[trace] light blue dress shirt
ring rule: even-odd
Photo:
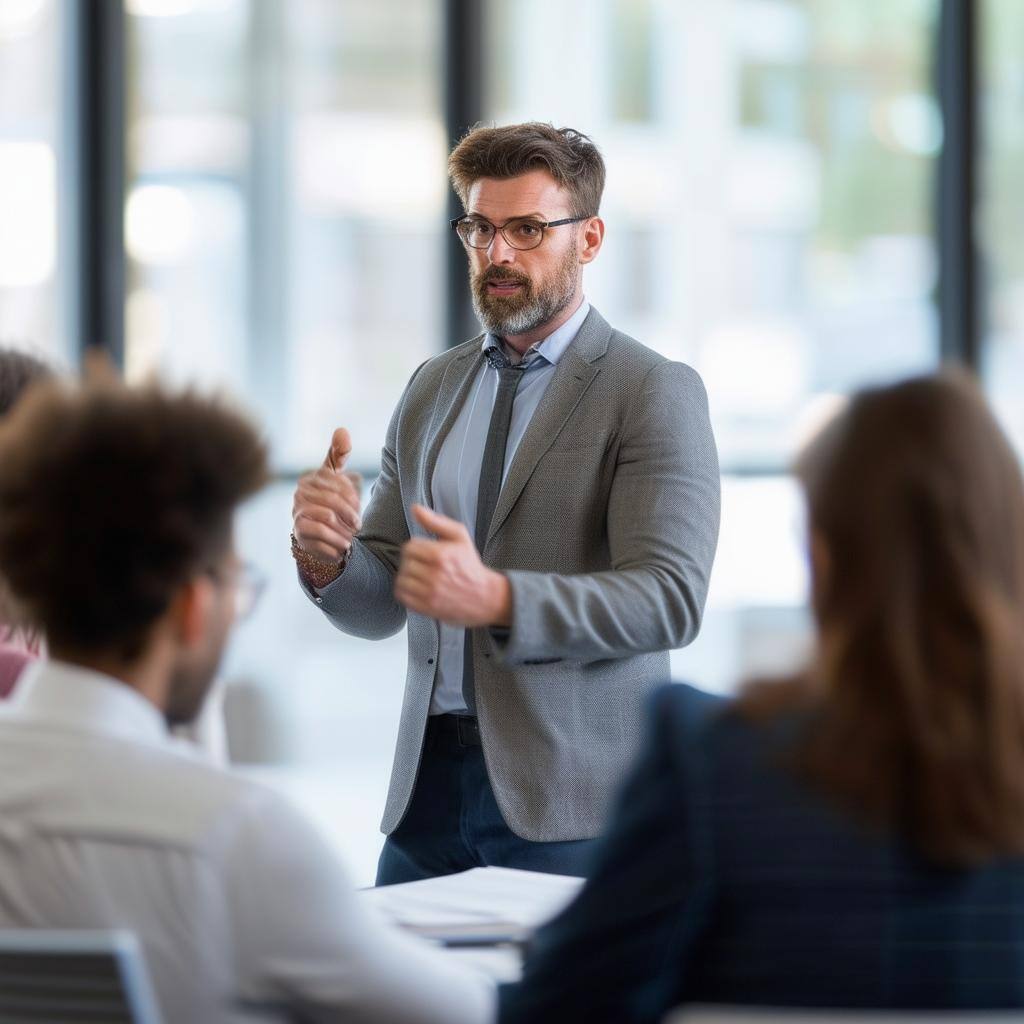
[[[478,487],[485,443],[498,384],[498,372],[484,361],[454,424],[442,444],[431,480],[431,496],[435,511],[461,522],[468,527],[471,537],[475,532]],[[549,336],[529,349],[522,359],[525,368],[514,401],[504,463],[503,482],[518,447],[563,355],[576,336],[590,309],[585,298],[573,316]],[[441,623],[439,655],[430,714],[467,713],[462,693],[464,630]],[[482,349],[498,346],[512,361],[517,355],[499,339],[489,334],[483,340]]]

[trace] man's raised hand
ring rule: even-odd
[[[353,448],[348,429],[339,428],[334,431],[329,449],[322,465],[316,470],[300,477],[293,500],[293,532],[300,548],[321,561],[340,564],[349,550],[354,536],[361,526],[360,509],[361,480],[358,474],[346,471],[345,466]]]

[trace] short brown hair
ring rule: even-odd
[[[828,549],[828,567],[815,585],[814,608],[819,634],[818,656],[804,679],[774,693],[815,709],[801,757],[808,778],[858,816],[899,834],[935,860],[961,865],[1024,851],[1024,483],[1017,458],[974,382],[964,374],[948,372],[860,393],[803,455],[796,469],[808,499],[810,525]],[[772,686],[752,689],[745,700],[748,711],[771,702]]]
[[[471,129],[459,142],[449,157],[448,172],[453,187],[463,203],[467,203],[469,191],[474,182],[482,178],[512,178],[539,168],[547,171],[560,186],[568,190],[572,198],[572,214],[579,217],[596,216],[599,211],[605,180],[605,165],[599,150],[587,136],[571,128],[556,129],[549,123],[530,122],[521,124],[492,127],[479,125]]]
[[[188,392],[171,393],[154,386],[136,390],[114,385],[76,387],[50,384],[32,389],[0,428],[0,562],[11,590],[31,624],[41,629],[52,647],[79,653],[114,653],[127,659],[137,656],[153,623],[165,612],[179,587],[223,554],[229,539],[234,508],[267,481],[265,444],[247,420],[221,402]]]

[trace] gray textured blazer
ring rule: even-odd
[[[645,697],[669,675],[669,649],[690,643],[699,630],[718,535],[720,492],[717,458],[703,384],[694,369],[669,361],[609,326],[593,308],[558,367],[509,467],[483,552],[484,563],[506,573],[511,583],[514,621],[506,637],[476,629],[473,644],[477,711],[487,767],[499,807],[513,832],[532,841],[579,840],[600,834],[612,794],[638,747]],[[402,543],[423,532],[408,511],[415,501],[431,507],[430,481],[442,441],[454,422],[483,358],[479,337],[427,361],[414,373],[393,415],[382,454],[381,470],[344,574],[319,592],[307,591],[339,630],[369,639],[388,637],[408,623],[408,669],[395,758],[381,831],[394,831],[408,807],[417,773],[439,651],[438,623],[405,609],[392,596]]]

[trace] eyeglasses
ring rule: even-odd
[[[501,225],[496,225],[484,218],[475,216],[464,216],[451,221],[450,226],[459,236],[465,245],[477,249],[489,249],[498,231],[510,247],[521,251],[534,249],[541,245],[546,229],[579,222],[589,219],[591,214],[545,222],[529,217],[512,218]]]
[[[234,619],[241,622],[252,614],[266,586],[267,581],[265,576],[256,566],[249,562],[240,562],[231,566],[226,570],[211,566],[204,572],[220,585],[229,585],[233,586],[234,610]]]

